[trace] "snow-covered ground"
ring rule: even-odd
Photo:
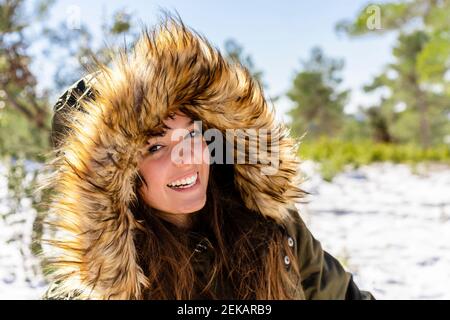
[[[45,290],[45,282],[40,272],[38,259],[32,255],[30,248],[33,224],[36,213],[32,207],[30,199],[21,199],[19,209],[16,214],[8,214],[13,203],[8,197],[7,174],[7,168],[0,162],[0,300],[11,299],[37,299],[42,295]],[[26,163],[27,172],[37,169],[30,163]],[[29,173],[25,182],[31,177]]]
[[[326,250],[338,258],[355,277],[356,283],[363,289],[370,290],[377,299],[450,299],[450,170],[448,166],[437,165],[419,168],[417,174],[412,174],[409,166],[388,163],[374,164],[355,170],[349,170],[336,176],[332,183],[324,182],[317,173],[317,165],[311,162],[305,162],[301,168],[310,178],[302,187],[313,195],[309,197],[309,203],[299,205],[301,214],[315,236]]]
[[[308,199],[309,203],[298,205],[301,213],[313,234],[322,244],[325,250],[337,257],[355,277],[356,282],[360,288],[368,290],[378,299],[450,299],[450,168],[443,166],[419,169],[419,174],[413,174],[408,166],[385,163],[371,165],[339,174],[331,183],[323,181],[317,171],[317,165],[311,162],[304,162],[301,168],[310,179],[303,184],[304,189],[313,194]],[[41,278],[30,279],[31,269],[36,263],[27,250],[34,213],[28,202],[23,201],[21,213],[16,217],[0,218],[0,299],[38,299],[46,288]],[[7,212],[5,168],[0,165],[0,214]],[[7,241],[22,234],[25,241]],[[23,264],[23,257],[27,257],[27,265]]]

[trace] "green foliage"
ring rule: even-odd
[[[365,87],[366,91],[372,91],[382,88],[389,89],[390,94],[383,97],[382,103],[376,107],[380,109],[379,114],[387,126],[387,132],[393,135],[392,140],[400,142],[411,142],[419,140],[424,148],[441,143],[448,133],[448,115],[450,111],[450,106],[448,102],[450,97],[450,82],[444,77],[450,69],[450,21],[448,17],[450,13],[450,1],[420,0],[411,1],[391,2],[374,4],[370,3],[364,6],[353,21],[342,21],[336,25],[337,30],[343,32],[352,37],[366,35],[379,35],[389,31],[397,32],[397,42],[392,51],[395,61],[374,79],[372,83]],[[378,13],[381,29],[369,29],[370,21]],[[406,112],[396,113],[394,109],[400,102],[406,106]]]
[[[312,48],[309,60],[303,62],[303,69],[295,76],[292,86],[287,95],[295,104],[294,108],[288,112],[292,119],[291,126],[292,130],[295,135],[300,136],[306,132],[310,136],[315,137],[326,134],[330,136],[336,134],[342,126],[344,121],[344,115],[343,111],[348,95],[348,91],[341,91],[338,87],[341,82],[340,73],[344,64],[342,60],[331,59],[326,57],[320,48]]]
[[[370,140],[362,139],[358,141],[346,141],[339,139],[332,139],[324,137],[313,141],[306,139],[300,144],[299,153],[300,159],[305,160],[312,160],[321,164],[321,172],[325,180],[331,181],[335,175],[347,167],[356,167],[376,162],[382,162],[405,163],[413,165],[423,162],[438,162],[450,164],[450,146],[442,144],[438,146],[428,149],[423,149],[416,144],[398,144],[374,143]]]
[[[371,128],[367,124],[367,120],[360,118],[359,114],[355,115],[348,115],[344,118],[342,127],[337,137],[342,140],[346,141],[350,141],[369,140],[371,136]]]
[[[47,211],[43,205],[49,197],[49,191],[39,191],[38,186],[38,178],[41,173],[37,164],[45,161],[50,149],[51,107],[51,94],[59,94],[93,66],[95,60],[108,65],[112,52],[122,45],[125,35],[132,37],[131,44],[137,36],[132,31],[132,15],[120,10],[114,14],[111,24],[105,21],[102,27],[103,33],[102,46],[94,49],[91,33],[85,26],[71,30],[63,20],[57,28],[49,28],[48,13],[55,0],[39,0],[34,2],[23,0],[0,1],[0,164],[8,169],[4,178],[8,180],[8,189],[4,201],[7,205],[6,212],[0,212],[0,218],[24,224],[23,216],[33,214],[33,229],[31,234],[27,234],[25,227],[7,242],[19,247],[22,255],[24,270],[31,264],[27,260],[41,252],[40,240],[43,234],[43,221]],[[42,48],[42,58],[55,64],[57,71],[54,75],[54,81],[38,94],[37,85],[39,79],[33,71],[32,62],[39,57],[35,50],[32,55],[30,48],[34,46]],[[33,272],[35,277],[41,272],[36,268]],[[31,201],[31,208],[23,206]]]
[[[429,0],[413,0],[411,1],[381,3],[369,3],[362,8],[354,21],[345,20],[339,22],[336,26],[337,31],[345,33],[352,37],[370,34],[375,34],[379,35],[391,31],[399,31],[402,33],[413,33],[419,30],[427,34],[430,40],[419,52],[418,65],[418,72],[422,81],[433,81],[442,82],[442,76],[450,67],[448,59],[450,51],[449,33],[450,29],[450,20],[448,19],[450,12],[450,1],[446,0],[441,1]],[[369,8],[377,8],[380,17],[381,29],[369,29],[368,23],[375,13]]]
[[[40,130],[34,126],[16,110],[8,108],[0,109],[0,157],[9,156],[39,161],[44,161],[46,152],[49,150],[49,139],[47,131]]]
[[[33,41],[29,35],[32,24],[44,18],[51,1],[42,1],[36,2],[34,11],[27,12],[24,0],[0,1],[0,14],[2,22],[0,26],[0,158],[7,156],[22,157],[38,160],[48,149],[48,142],[50,130],[50,114],[48,106],[48,97],[46,93],[38,93],[36,77],[31,70],[32,56],[27,52]]]
[[[110,29],[111,34],[115,34],[116,35],[121,34],[125,34],[130,31],[132,27],[131,18],[132,20],[132,15],[125,11],[119,11],[114,14],[114,23],[113,23],[111,28]]]
[[[225,49],[224,57],[231,63],[238,63],[247,68],[254,79],[258,81],[263,88],[267,89],[267,85],[263,79],[263,72],[257,69],[254,63],[252,56],[248,55],[245,55],[243,46],[239,44],[236,40],[232,39],[226,40],[224,45]]]
[[[347,20],[343,20],[337,23],[336,27],[336,31],[345,33],[351,36],[361,36],[369,33],[374,34],[382,34],[390,31],[394,31],[404,27],[409,27],[413,24],[418,22],[413,20],[419,16],[423,16],[427,6],[422,4],[425,2],[430,2],[434,0],[415,0],[411,1],[400,1],[383,3],[377,2],[369,2],[363,6],[353,21]],[[369,28],[371,19],[374,19],[376,14],[379,14],[381,24],[380,28]]]
[[[440,83],[445,73],[449,68],[450,44],[450,38],[448,33],[443,34],[439,34],[432,38],[424,47],[418,56],[417,67],[418,72],[420,75],[422,80],[426,82],[435,82]]]
[[[138,33],[133,22],[133,15],[124,8],[113,13],[111,21],[105,20],[101,22],[102,38],[102,46],[94,46],[94,40],[92,33],[86,25],[82,24],[76,29],[69,28],[65,22],[61,21],[57,28],[46,28],[43,35],[48,39],[49,43],[45,50],[48,59],[52,59],[57,66],[57,70],[54,76],[54,84],[52,89],[59,94],[65,89],[83,76],[96,69],[96,62],[108,65],[117,49],[123,46],[125,41],[131,48],[138,38]]]

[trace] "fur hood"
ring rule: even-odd
[[[264,164],[235,164],[235,187],[240,193],[246,207],[282,224],[289,216],[288,210],[305,194],[298,186],[303,181],[298,170],[299,160],[296,156],[298,145],[290,136],[286,127],[276,121],[274,111],[268,104],[259,85],[241,65],[227,62],[205,38],[187,27],[178,19],[169,18],[153,29],[144,31],[131,52],[117,54],[110,67],[100,65],[96,73],[79,82],[65,93],[55,106],[54,126],[62,126],[64,139],[55,135],[56,155],[50,164],[55,170],[50,179],[52,194],[50,205],[50,224],[56,228],[52,249],[53,275],[58,283],[58,294],[66,294],[77,290],[82,296],[97,299],[139,299],[147,280],[138,263],[133,237],[140,226],[130,210],[130,204],[136,197],[132,187],[137,175],[137,159],[147,140],[147,133],[181,105],[197,116],[210,128],[215,128],[224,133],[228,129],[271,129],[272,138],[278,139],[277,170],[272,174],[264,174]],[[235,141],[235,150],[240,146]]]

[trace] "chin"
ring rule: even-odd
[[[205,206],[206,202],[206,196],[205,199],[200,203],[199,204],[187,207],[184,207],[179,210],[176,210],[181,214],[188,214],[196,212],[200,210]]]

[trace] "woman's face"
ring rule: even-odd
[[[166,119],[164,123],[168,128],[163,135],[150,138],[139,162],[139,171],[145,182],[139,190],[144,200],[151,207],[155,209],[167,220],[183,227],[189,224],[189,214],[197,211],[203,208],[206,202],[206,194],[209,175],[209,154],[207,145],[201,134],[201,127],[194,123],[192,119],[181,113],[177,113],[171,118]]]

